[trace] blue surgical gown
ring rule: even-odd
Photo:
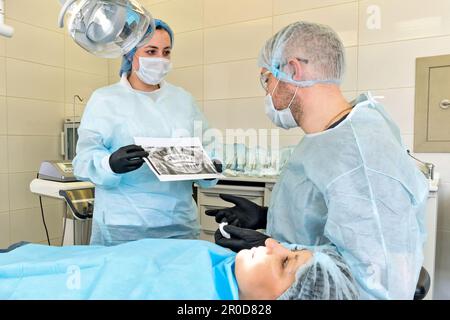
[[[192,181],[160,182],[145,164],[138,170],[124,174],[115,174],[109,167],[109,156],[121,147],[134,143],[134,137],[154,137],[199,136],[207,129],[207,122],[197,106],[193,97],[187,91],[163,81],[159,90],[151,93],[134,90],[124,75],[119,83],[95,91],[91,97],[84,112],[78,132],[77,154],[73,162],[75,176],[81,180],[88,180],[95,184],[95,200],[91,244],[96,245],[113,245],[145,238],[175,238],[196,239],[199,235],[199,225],[196,206],[192,196]],[[213,186],[217,181],[196,181],[202,187]]]
[[[359,96],[352,111],[344,121],[334,128],[317,134],[307,134],[297,146],[274,188],[268,213],[267,233],[277,240],[292,244],[315,245],[333,243],[349,265],[356,280],[362,299],[412,299],[414,294],[423,260],[423,246],[425,239],[424,217],[429,184],[407,154],[402,142],[399,130],[381,105],[368,93]]]
[[[7,253],[0,253],[0,299],[141,299],[174,299],[222,299],[231,300],[238,299],[238,288],[234,272],[235,253],[229,250],[208,242],[199,240],[145,239],[114,246],[80,246],[52,247],[34,244],[28,244]]]

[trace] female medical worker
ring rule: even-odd
[[[74,172],[77,178],[90,181],[95,184],[95,201],[91,241],[91,245],[112,245],[145,238],[199,238],[199,226],[195,204],[192,197],[192,181],[160,182],[147,166],[142,167],[144,162],[143,157],[148,155],[141,147],[133,144],[134,137],[171,137],[182,131],[194,137],[194,123],[201,123],[203,131],[207,128],[207,124],[192,95],[181,88],[168,83],[163,79],[171,69],[170,60],[174,37],[171,28],[161,20],[155,20],[156,30],[151,39],[142,41],[139,45],[124,57],[121,69],[121,80],[116,84],[96,90],[88,102],[82,118],[78,133],[77,154],[73,162]],[[197,181],[201,187],[213,186],[217,181]]]

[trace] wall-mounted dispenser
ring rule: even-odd
[[[4,7],[5,2],[4,0],[0,0],[0,35],[7,37],[12,37],[12,36],[14,32],[14,28],[5,24],[4,21],[5,16]]]

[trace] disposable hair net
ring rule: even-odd
[[[338,36],[330,27],[319,24],[300,21],[286,26],[268,40],[260,52],[258,63],[259,67],[268,69],[278,80],[290,83],[299,87],[309,87],[317,83],[341,84],[345,70],[345,51],[342,43]],[[304,73],[300,81],[293,79],[294,69],[289,64],[289,59],[296,59],[302,63]]]
[[[359,295],[349,268],[333,246],[325,246],[315,250],[312,258],[304,265],[297,270],[294,283],[277,300],[351,300],[358,299]]]

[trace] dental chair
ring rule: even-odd
[[[430,288],[430,277],[428,273],[425,268],[422,267],[420,273],[414,296],[414,300],[423,300],[426,296]]]

